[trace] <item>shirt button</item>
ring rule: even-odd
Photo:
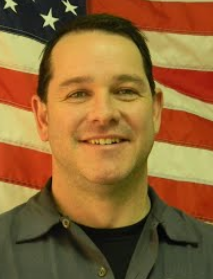
[[[107,272],[106,268],[102,266],[103,267],[100,267],[98,274],[100,277],[104,277],[107,273]]]
[[[62,218],[62,223],[63,227],[67,229],[68,227],[69,229],[70,224],[70,220],[67,218]]]

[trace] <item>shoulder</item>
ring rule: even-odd
[[[152,213],[155,219],[159,223],[163,230],[169,238],[175,242],[184,243],[198,243],[202,246],[206,244],[211,246],[213,243],[213,225],[206,223],[191,216],[181,210],[171,206],[167,204],[156,194],[154,190],[150,186],[149,192],[152,204]]]
[[[197,251],[202,254],[204,253],[206,257],[209,256],[212,260],[213,256],[212,252],[213,250],[213,225],[197,219],[178,209],[171,207],[167,206],[165,213],[165,218],[167,226],[165,228],[170,239],[177,243],[188,244],[198,248]]]
[[[185,213],[181,212],[182,211],[177,210],[181,216],[186,225],[191,227],[196,232],[200,239],[202,243],[206,243],[211,244],[213,245],[213,224],[208,223],[194,218]]]
[[[25,207],[26,203],[22,203],[24,204],[21,204],[17,206],[10,210],[0,214],[0,224],[1,228],[5,226],[6,225],[12,224],[11,223],[12,221],[18,213],[19,212]]]
[[[24,203],[4,213],[0,214],[0,232],[1,230],[0,237],[0,245],[4,244],[8,238],[9,239],[12,240],[13,236],[14,237],[16,230],[16,218],[19,213],[26,205],[26,203]]]
[[[192,217],[178,209],[165,205],[164,208],[163,213],[160,217],[157,229],[159,242],[159,251],[158,264],[156,269],[156,273],[164,265],[169,278],[209,278],[213,275],[213,264],[212,266],[213,258],[213,225],[207,224]]]

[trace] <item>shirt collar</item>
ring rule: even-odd
[[[28,201],[20,210],[17,215],[15,222],[15,226],[17,229],[16,242],[23,242],[31,240],[39,237],[43,235],[60,222],[61,215],[58,211],[51,192],[52,179],[49,179],[45,187],[38,193],[30,199]]]
[[[169,206],[162,201],[151,187],[149,187],[149,195],[151,200],[152,206],[150,214],[152,217],[158,228],[162,228],[168,238],[172,241],[176,243],[185,243],[189,244],[196,245],[201,241],[201,237],[198,231],[194,225],[191,218],[179,210]]]
[[[43,190],[31,198],[19,211],[15,220],[16,236],[16,242],[18,243],[28,241],[42,236],[50,231],[55,226],[61,222],[61,216],[54,201],[51,191],[52,180],[50,178]],[[169,239],[177,243],[177,242],[181,243],[198,244],[200,240],[200,235],[196,229],[189,220],[190,218],[180,211],[165,204],[157,195],[153,189],[149,186],[149,194],[152,206],[149,218],[152,218],[157,227],[161,227],[164,231]]]

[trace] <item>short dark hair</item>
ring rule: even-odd
[[[54,47],[61,38],[71,33],[77,33],[87,31],[93,31],[97,30],[119,35],[128,38],[134,42],[138,48],[141,54],[144,66],[146,76],[148,80],[152,94],[153,96],[155,93],[155,83],[153,78],[152,67],[152,63],[150,53],[146,43],[146,38],[145,36],[138,27],[128,20],[123,18],[108,14],[90,14],[92,15],[80,16],[76,18],[76,19],[64,24],[61,28],[49,42],[45,46],[42,59],[39,70],[38,87],[37,92],[40,98],[43,102],[47,102],[47,96],[48,86],[50,81],[52,77],[51,66],[51,54]]]

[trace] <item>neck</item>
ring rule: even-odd
[[[100,228],[116,228],[131,225],[140,221],[147,215],[150,209],[150,201],[147,192],[147,182],[146,175],[144,175],[142,180],[140,175],[140,181],[134,180],[134,184],[124,183],[121,185],[101,185],[86,183],[85,182],[81,183],[77,180],[70,180],[70,178],[62,178],[57,176],[53,176],[52,185],[53,196],[60,212],[64,215],[68,216],[75,222],[89,227]]]

